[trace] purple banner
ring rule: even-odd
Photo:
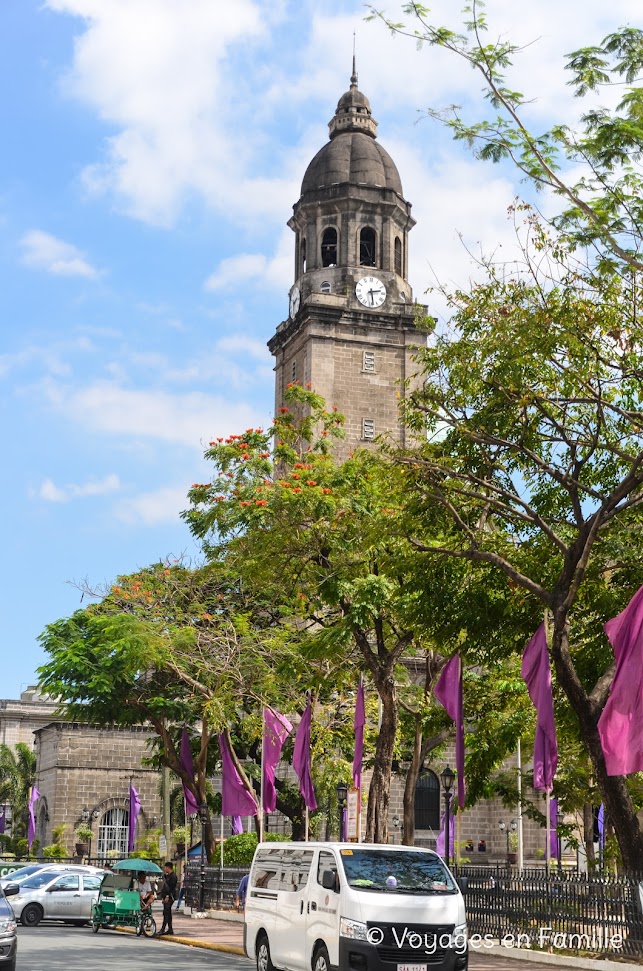
[[[222,814],[228,816],[235,816],[256,815],[258,811],[258,806],[255,798],[245,787],[234,763],[226,737],[223,733],[218,736],[222,763]]]
[[[137,818],[140,812],[141,806],[140,798],[134,786],[130,783],[129,796],[129,819],[128,842],[128,852],[130,853],[134,850]]]
[[[293,767],[299,779],[300,785],[300,790],[307,808],[311,811],[317,808],[316,798],[311,776],[310,734],[312,715],[312,703],[309,695],[307,705],[297,730],[293,755]]]
[[[264,811],[268,813],[275,811],[276,807],[275,771],[280,760],[283,744],[292,730],[292,725],[286,717],[267,706],[264,710],[264,727],[262,757],[263,784],[262,797]]]
[[[236,815],[232,817],[231,825],[232,835],[239,835],[243,833],[243,825],[241,816]]]
[[[522,675],[537,713],[537,720],[534,744],[533,771],[534,788],[542,790],[551,789],[556,771],[558,756],[552,693],[552,681],[544,622],[537,630],[524,649],[522,664]]]
[[[605,630],[614,651],[616,666],[614,677],[607,702],[598,722],[598,727],[608,775],[625,775],[643,770],[643,587],[641,587],[623,611],[605,624]]]
[[[180,752],[180,763],[182,768],[194,782],[195,775],[191,748],[186,726],[184,725],[182,730],[182,734]],[[185,805],[186,823],[188,816],[199,813],[199,807],[194,794],[183,781],[183,786]]]
[[[457,801],[460,809],[464,809],[466,793],[464,771],[465,752],[464,741],[463,701],[462,678],[462,666],[460,656],[456,653],[445,665],[435,686],[434,693],[436,698],[445,709],[450,718],[455,722],[456,730],[456,761],[458,796]]]

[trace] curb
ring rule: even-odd
[[[244,950],[236,946],[222,943],[208,942],[192,938],[186,938],[174,935],[163,935],[162,938],[156,936],[152,938],[147,938],[148,940],[165,941],[176,943],[186,946],[215,951],[241,956],[245,956]],[[119,932],[131,934],[135,934],[135,928],[116,925],[114,929]]]
[[[555,964],[562,968],[566,967],[586,971],[641,971],[641,964],[636,964],[605,959],[575,957],[571,955],[507,947],[498,943],[482,950],[476,950],[476,955],[495,957],[503,956],[513,960],[544,964]]]

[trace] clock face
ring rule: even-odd
[[[368,308],[373,308],[380,307],[384,302],[386,298],[386,289],[383,283],[377,278],[373,276],[368,276],[361,279],[356,286],[356,294],[357,298],[361,304]]]
[[[290,292],[290,297],[289,310],[291,319],[295,317],[299,310],[301,299],[301,295],[298,287],[294,285]]]

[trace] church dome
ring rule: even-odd
[[[369,100],[358,88],[354,60],[350,89],[340,97],[334,116],[329,123],[330,141],[320,150],[310,163],[303,178],[301,195],[340,183],[347,183],[393,190],[402,197],[402,186],[397,167],[386,150],[377,141],[377,122],[373,119]]]
[[[401,181],[397,168],[390,155],[372,136],[361,131],[349,130],[336,134],[317,154],[310,163],[304,175],[301,191],[301,195],[339,183],[350,183],[390,189],[403,196]]]

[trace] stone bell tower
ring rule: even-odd
[[[282,407],[284,390],[290,382],[308,383],[346,417],[346,441],[336,449],[339,457],[384,435],[397,444],[405,444],[405,430],[399,419],[400,398],[409,392],[405,386],[418,368],[412,358],[417,346],[425,344],[425,335],[416,329],[417,317],[426,315],[426,307],[415,304],[408,280],[408,234],[414,223],[395,163],[377,140],[377,123],[372,116],[369,100],[358,88],[354,59],[350,88],[340,99],[329,127],[329,140],[311,161],[303,177],[301,193],[288,224],[295,234],[294,283],[290,291],[289,318],[281,323],[268,345],[276,360],[275,408]]]

